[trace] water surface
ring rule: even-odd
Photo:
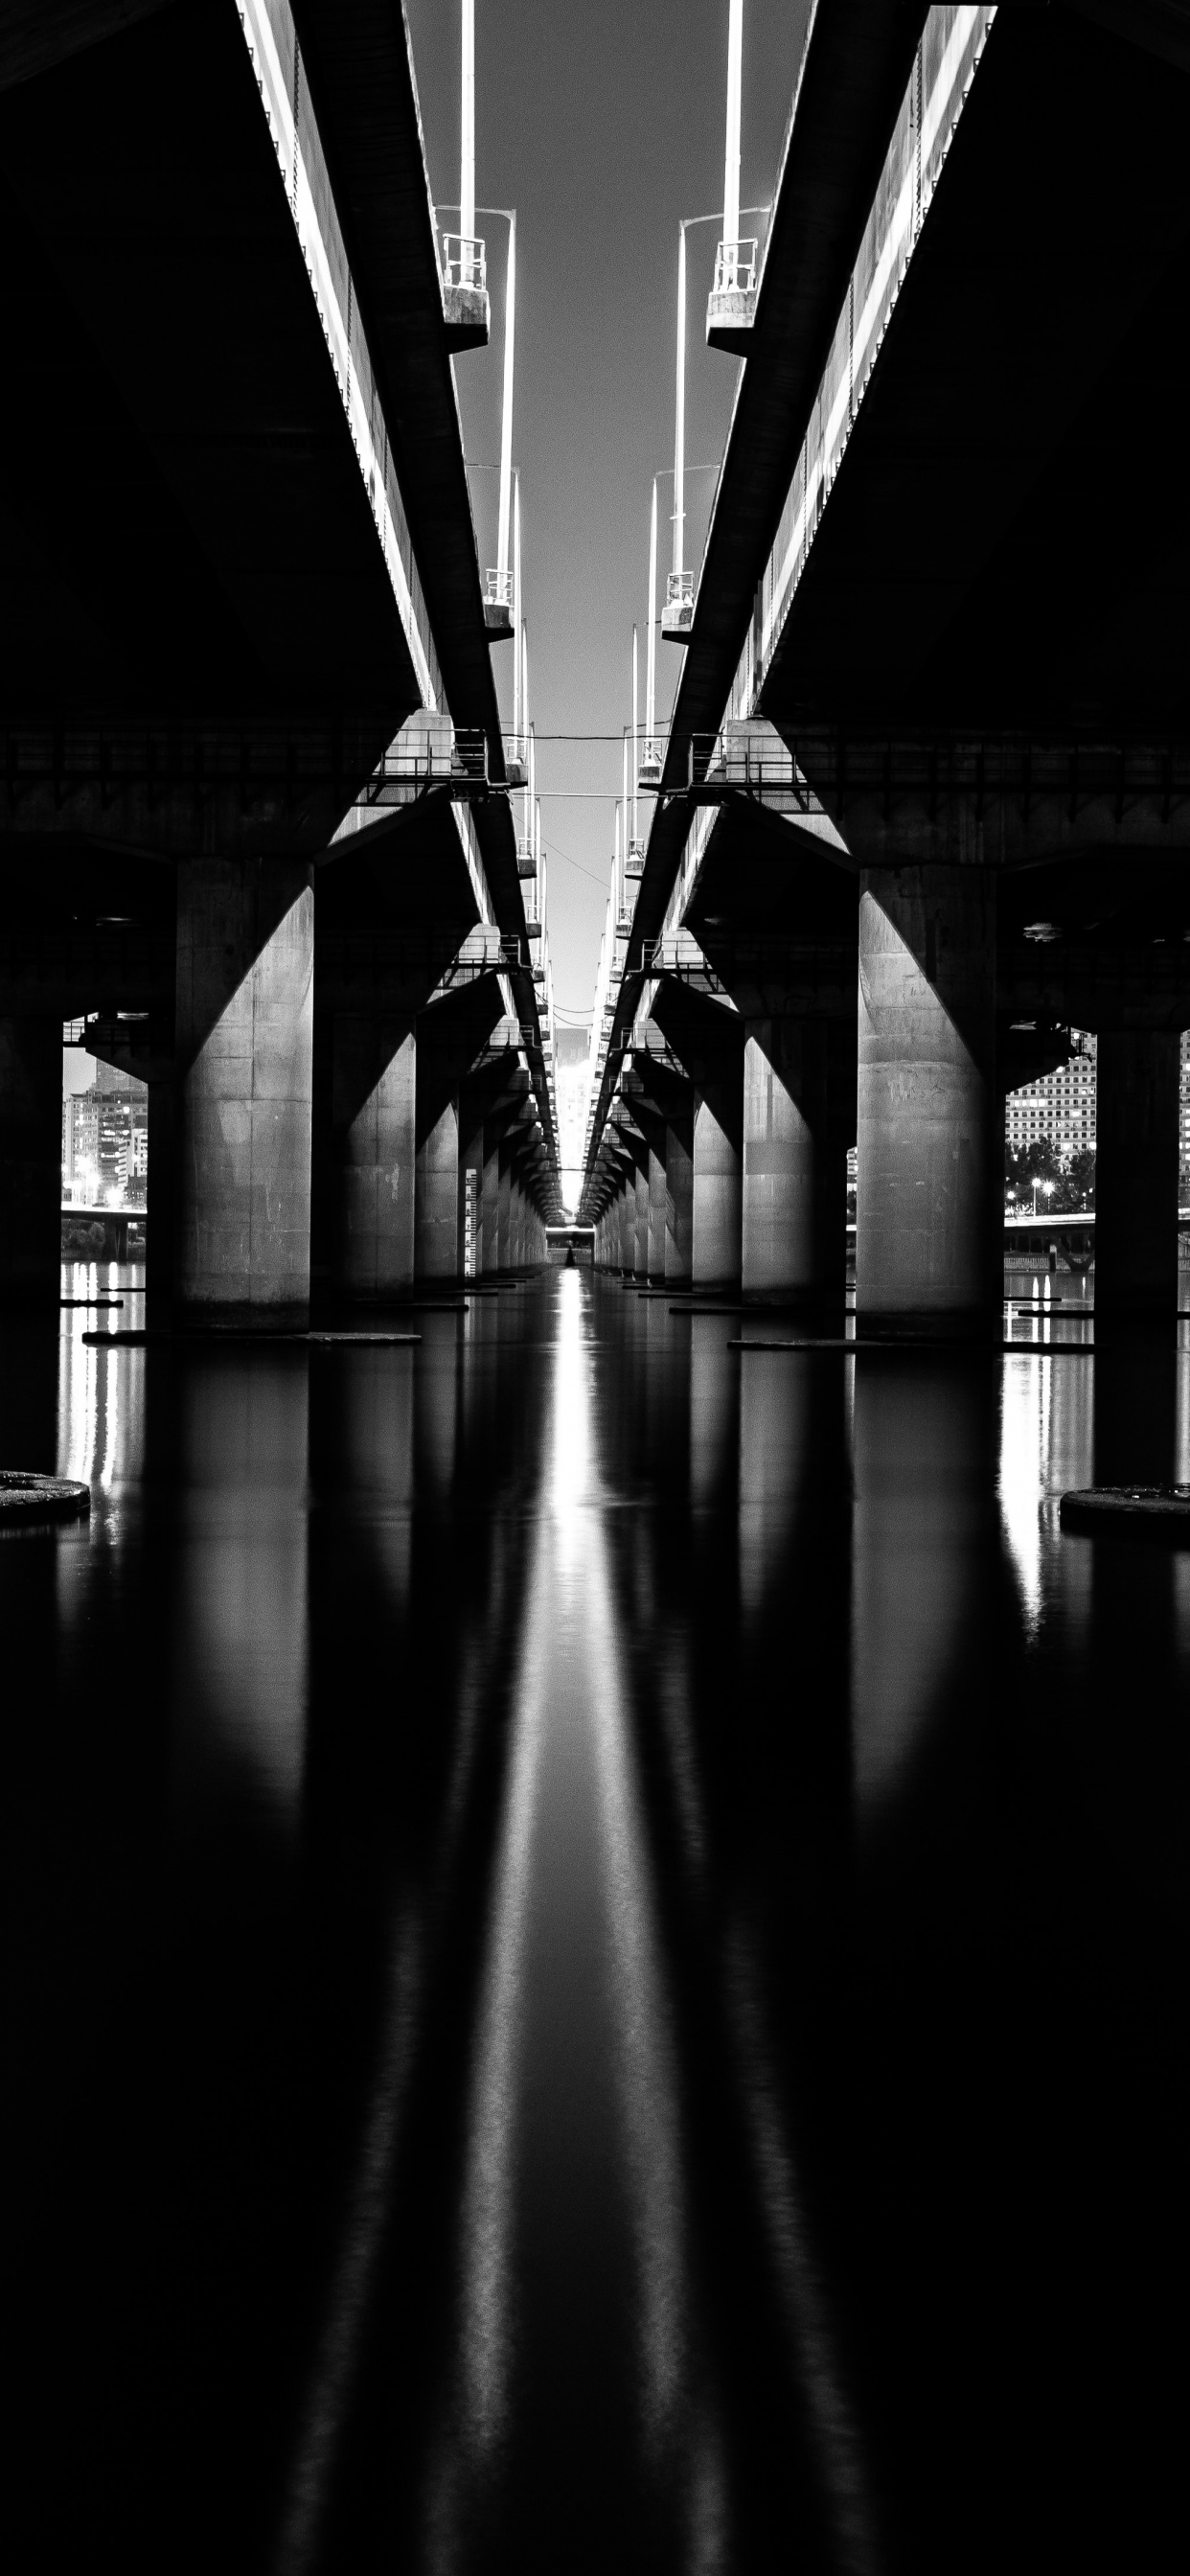
[[[124,1295],[123,1312],[7,1323],[0,1381],[0,1460],[87,1478],[91,1524],[0,1543],[9,1783],[5,1845],[15,2563],[37,2568],[115,2543],[127,2568],[234,2571],[587,2569],[940,2571],[1154,2562],[1176,2503],[1173,2352],[1180,2332],[1189,1558],[1060,1535],[1059,1493],[1107,1472],[1190,1471],[1190,1354],[1044,1352],[1088,1335],[1085,1318],[1018,1318],[1012,1355],[736,1352],[731,1318],[681,1315],[585,1273],[557,1273],[420,1322],[419,1349],[88,1348],[83,1330],[141,1321],[137,1273],[64,1271],[64,1294]]]

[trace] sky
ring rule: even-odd
[[[559,1017],[590,1013],[610,875],[622,727],[631,720],[632,624],[639,624],[642,716],[652,475],[672,468],[678,221],[722,208],[728,0],[476,0],[476,203],[517,209],[517,318],[513,454],[521,479],[523,589],[548,869],[548,926]],[[808,0],[744,0],[741,204],[770,200],[800,57]],[[705,348],[704,327],[717,227],[708,223],[689,235],[686,564],[699,565],[714,477],[688,468],[718,465],[730,418],[738,361]],[[460,356],[456,374],[483,570],[496,556],[499,442],[506,226],[476,219],[488,245],[493,324],[490,349]],[[432,191],[443,209],[459,196],[460,0],[406,0]],[[657,642],[658,722],[668,713],[682,648]],[[659,597],[669,563],[671,483],[659,493]],[[506,720],[511,720],[511,645],[493,656]],[[605,742],[549,741],[548,736],[609,735]]]

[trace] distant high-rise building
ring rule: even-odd
[[[1081,1151],[1096,1147],[1096,1043],[1093,1036],[1071,1032],[1079,1041],[1075,1052],[1052,1073],[1007,1095],[1004,1138],[1009,1151],[1020,1151],[1037,1142],[1047,1141],[1065,1164]]]
[[[1078,1039],[1077,1051],[1051,1074],[1008,1095],[1006,1103],[1006,1145],[1018,1151],[1037,1141],[1049,1141],[1061,1161],[1070,1162],[1078,1151],[1096,1148],[1096,1040],[1093,1034],[1072,1032]],[[1190,1031],[1181,1037],[1180,1112],[1180,1163],[1183,1174],[1190,1179]]]
[[[88,1090],[64,1098],[62,1133],[62,1201],[78,1205],[143,1206],[147,1204],[148,1148],[148,1087],[131,1076],[105,1067]]]

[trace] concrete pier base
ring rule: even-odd
[[[856,1313],[893,1329],[902,1324],[975,1335],[991,1328],[1002,1298],[1001,1229],[997,1184],[995,1052],[996,889],[993,872],[974,867],[917,867],[864,873],[860,901],[857,1125],[858,1161]]]
[[[288,861],[188,861],[178,868],[177,913],[176,1047],[179,1067],[176,1303],[181,1316],[193,1325],[275,1328],[309,1321],[314,910],[309,867]]]
[[[60,1017],[0,1018],[0,1301],[57,1305],[61,1277],[62,1022]]]
[[[1180,1035],[1175,1031],[1104,1031],[1097,1041],[1095,1312],[1097,1332],[1118,1318],[1173,1324],[1178,1302],[1178,1214]]]
[[[767,1018],[746,1023],[743,1114],[742,1283],[744,1295],[780,1295],[809,1303],[843,1295],[846,1269],[846,1156],[854,1134],[856,1086],[854,1030],[826,1020]]]

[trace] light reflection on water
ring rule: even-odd
[[[507,1787],[499,1826],[470,2101],[461,2225],[462,2260],[456,2399],[432,2508],[436,2562],[454,2564],[481,2486],[513,2439],[518,2381],[539,2374],[569,2383],[577,2400],[590,2369],[584,2320],[569,2309],[566,2282],[591,2278],[592,2261],[627,2262],[635,2284],[628,2308],[637,2317],[633,2412],[644,2451],[658,2469],[674,2443],[683,2379],[683,2213],[675,2070],[603,1519],[606,1494],[592,1451],[589,1346],[578,1274],[560,1280],[546,1469],[532,1533],[513,1689]],[[610,2352],[603,2366],[622,2371],[626,2355]]]

